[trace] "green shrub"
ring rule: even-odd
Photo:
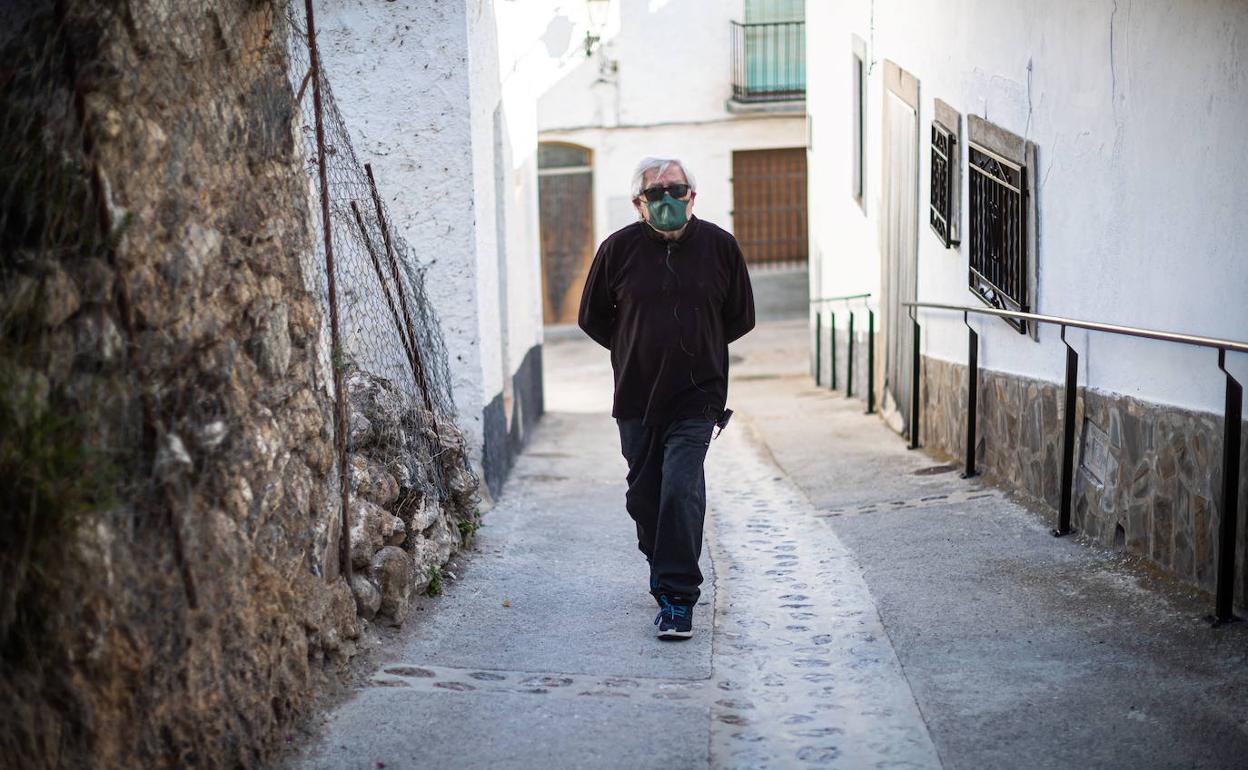
[[[430,581],[425,591],[426,595],[433,597],[441,595],[443,588],[443,581],[441,568],[437,565],[433,565],[430,569]]]

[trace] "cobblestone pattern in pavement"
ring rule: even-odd
[[[424,618],[355,698],[328,718],[324,736],[301,761],[308,769],[439,766],[461,768],[594,768],[939,767],[938,757],[855,561],[804,495],[788,481],[741,421],[712,444],[707,466],[709,499],[705,601],[696,611],[694,640],[667,644],[653,638],[654,603],[645,593],[644,569],[623,504],[623,465],[613,424],[602,412],[610,396],[599,356],[580,370],[552,345],[552,400],[568,411],[547,413],[479,537],[477,551],[443,598],[425,601]]]
[[[725,696],[714,701],[711,750],[713,765],[728,767],[780,767],[933,768],[941,764],[856,562],[832,531],[818,525],[810,502],[760,451],[741,425],[721,435],[708,462],[710,501],[713,512],[712,556],[719,574],[713,658],[716,686]]]
[[[321,738],[298,762],[306,770],[393,768],[621,768],[707,768],[712,680],[710,613],[699,606],[695,638],[683,643],[662,643],[653,637],[654,600],[647,593],[644,557],[636,550],[635,530],[623,507],[625,466],[614,425],[596,399],[594,411],[547,413],[494,508],[486,515],[472,555],[440,598],[423,598],[420,621],[388,652],[392,657],[355,696],[328,717]],[[704,557],[703,572],[713,581],[714,566]],[[703,591],[712,607],[714,584]]]
[[[814,386],[806,369],[806,325],[777,324],[760,329],[735,346],[733,398],[744,424],[755,429],[776,461],[825,515],[818,518],[855,556],[945,768],[1037,768],[1242,767],[1248,750],[1247,623],[1211,629],[1205,620],[1211,598],[1188,591],[1133,556],[1092,547],[1082,538],[1052,538],[1052,514],[1028,507],[977,479],[960,479],[956,468],[922,451],[907,451],[905,440],[883,427],[876,416],[863,415],[863,402]]]
[[[709,704],[708,696],[714,694],[708,680],[668,679],[634,676],[603,676],[597,675],[480,670],[440,666],[395,664],[386,666],[369,681],[375,687],[397,687],[432,693],[440,691],[525,694],[548,696],[554,699],[613,698],[643,701],[648,699]]]

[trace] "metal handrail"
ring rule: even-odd
[[[862,293],[810,299],[809,304],[813,307],[835,302],[844,302],[848,308],[849,317],[848,334],[848,350],[845,393],[846,398],[853,397],[853,377],[855,340],[854,333],[855,311],[851,304],[854,300],[862,300],[868,314],[867,367],[867,415],[875,412],[874,379],[874,329],[874,309],[865,301],[873,295],[867,292]],[[815,359],[814,374],[816,386],[820,385],[822,356],[822,311],[817,310],[815,316]],[[831,354],[830,369],[830,389],[835,390],[837,386],[836,358],[837,348],[835,320],[837,314],[829,309]]]
[[[847,302],[852,300],[869,298],[873,295],[869,292],[865,293],[827,297],[814,298],[808,301],[810,305],[821,304],[831,302],[843,301]]]
[[[1063,536],[1073,531],[1070,525],[1073,492],[1074,420],[1077,390],[1078,354],[1066,339],[1066,329],[1072,328],[1209,348],[1218,350],[1217,367],[1226,377],[1223,441],[1222,489],[1219,526],[1214,625],[1220,625],[1237,619],[1233,613],[1236,530],[1238,513],[1240,449],[1243,399],[1243,387],[1226,368],[1226,352],[1248,353],[1248,342],[1000,309],[916,301],[899,303],[909,309],[914,338],[913,365],[909,427],[911,448],[918,448],[920,405],[919,380],[920,349],[920,329],[917,310],[942,310],[962,313],[968,329],[968,395],[964,478],[976,475],[975,452],[978,382],[978,334],[968,321],[971,313],[1056,325],[1061,328],[1061,339],[1066,348],[1065,399],[1061,496],[1055,536]]]
[[[1136,327],[1087,321],[1062,317],[984,307],[964,306],[925,302],[901,302],[902,306],[923,309],[934,309],[973,313],[1005,317],[1130,336],[1248,353],[1248,342],[1147,329]]]

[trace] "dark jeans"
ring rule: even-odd
[[[705,508],[705,488],[703,464],[712,435],[713,421],[699,417],[675,422],[665,426],[649,428],[643,426],[641,419],[618,419],[622,452],[628,464],[626,507],[636,526],[638,546],[650,564],[650,588],[655,597],[665,593],[674,604],[695,604],[699,597],[702,575],[698,566],[702,543]]]

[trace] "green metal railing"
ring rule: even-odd
[[[855,312],[852,303],[861,301],[867,313],[868,328],[867,337],[867,361],[866,414],[875,412],[874,376],[874,354],[875,314],[868,301],[871,293],[856,294],[810,299],[810,305],[816,308],[815,319],[815,381],[817,386],[821,384],[822,346],[822,326],[823,308],[838,303],[844,304],[848,317],[848,333],[845,393],[846,398],[853,397],[853,381],[855,338],[854,332]],[[830,390],[837,390],[837,366],[836,312],[828,310],[830,325]]]

